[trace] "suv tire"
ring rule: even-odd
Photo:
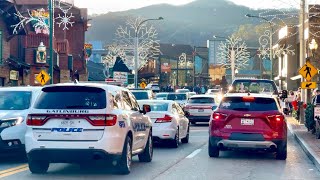
[[[278,147],[276,154],[276,159],[281,160],[286,160],[287,156],[287,141],[284,141],[282,144],[282,146]]]
[[[40,161],[29,159],[28,162],[29,169],[32,173],[37,174],[43,174],[47,172],[49,167],[49,162],[45,161]]]
[[[189,141],[189,134],[190,128],[188,124],[187,134],[186,137],[181,139],[181,142],[184,143],[188,143]]]
[[[208,149],[208,153],[210,157],[219,157],[219,150],[217,145],[212,145],[209,139]]]
[[[119,173],[121,174],[125,174],[125,175],[130,173],[132,160],[132,142],[130,137],[128,136],[127,136],[125,141],[121,158],[119,161]]]
[[[147,143],[146,144],[145,148],[143,152],[144,153],[139,154],[138,157],[140,162],[150,162],[152,161],[153,153],[153,148],[152,133],[150,132]]]

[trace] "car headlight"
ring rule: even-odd
[[[21,124],[23,122],[24,118],[22,117],[17,117],[15,118],[1,119],[0,124],[1,122],[0,127],[0,128],[9,127]]]

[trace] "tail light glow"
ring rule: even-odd
[[[27,125],[34,126],[41,126],[45,124],[47,120],[47,116],[37,115],[28,115],[27,120]]]
[[[155,122],[156,123],[167,123],[172,121],[172,117],[166,114],[163,118],[157,118]]]
[[[214,112],[212,115],[213,120],[216,121],[224,121],[226,119],[227,115],[222,113],[218,113]]]

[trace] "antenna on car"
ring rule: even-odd
[[[75,79],[74,82],[74,84],[78,84],[79,83],[77,79]]]

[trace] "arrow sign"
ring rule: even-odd
[[[301,84],[301,88],[304,89],[315,89],[317,87],[317,83],[315,82],[302,82]]]

